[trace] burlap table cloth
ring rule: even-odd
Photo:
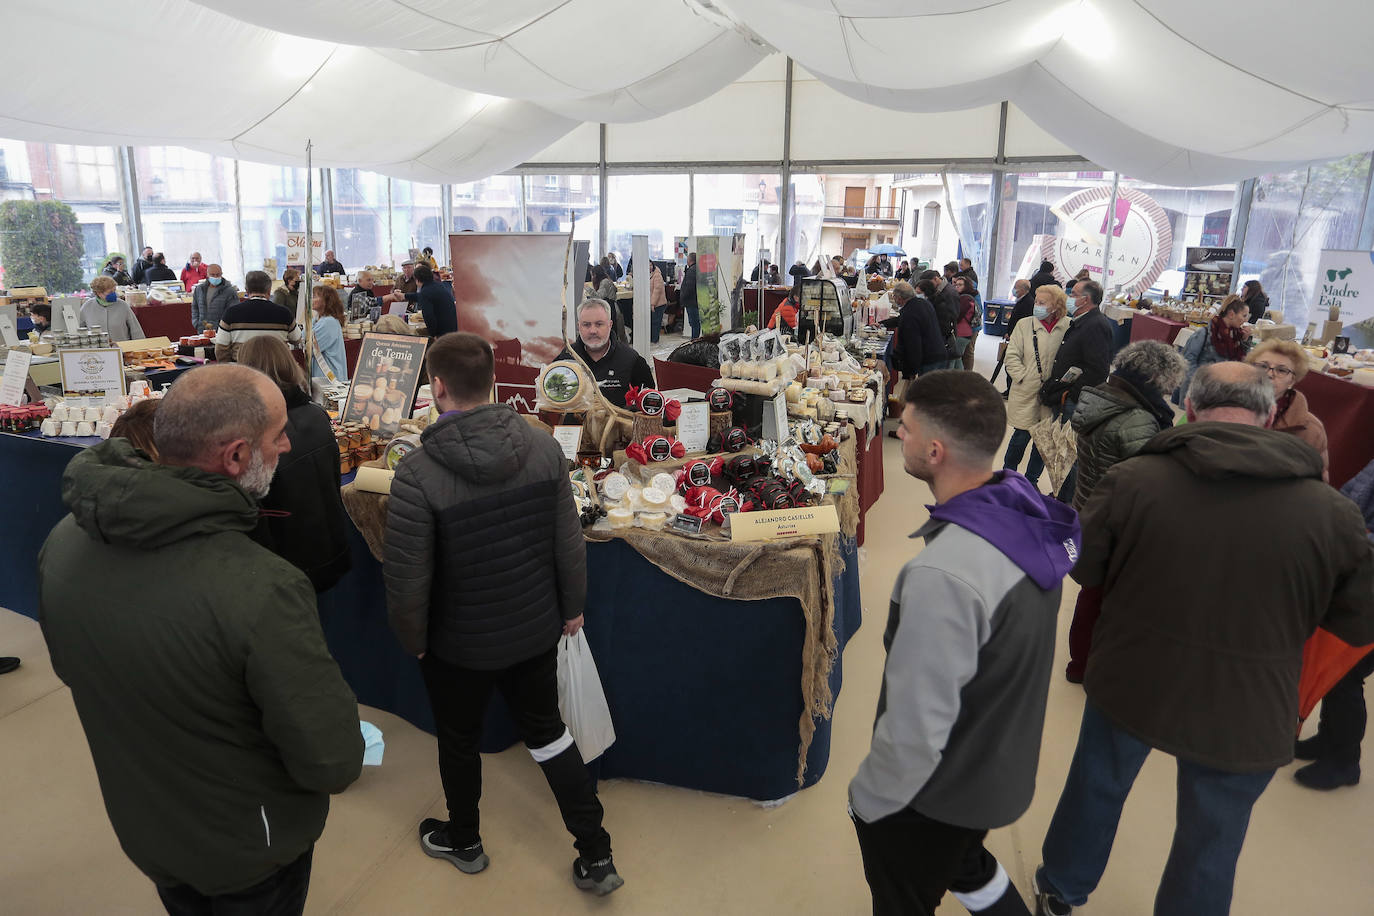
[[[803,709],[799,721],[798,786],[802,784],[816,717],[830,718],[834,700],[829,679],[839,647],[834,633],[834,578],[844,570],[839,537],[855,538],[859,516],[856,441],[852,436],[841,444],[837,475],[849,481],[848,491],[835,499],[842,534],[792,538],[774,541],[737,543],[719,535],[700,539],[641,529],[584,529],[588,541],[606,541],[619,537],[666,574],[711,596],[737,600],[758,600],[789,596],[798,599],[805,617],[801,683]],[[360,491],[351,483],[342,488],[343,503],[374,557],[382,562],[388,496]]]

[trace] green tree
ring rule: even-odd
[[[4,265],[6,285],[12,288],[22,286],[43,286],[51,294],[62,294],[78,290],[84,282],[81,261],[84,254],[83,236],[74,211],[64,202],[52,200],[33,201],[13,200],[0,203],[0,264]]]

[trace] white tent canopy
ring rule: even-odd
[[[9,77],[0,86],[0,136],[55,142],[124,145],[177,145],[250,160],[299,164],[307,138],[313,140],[316,164],[357,167],[426,182],[463,182],[533,163],[598,163],[601,155],[599,123],[607,124],[607,162],[780,162],[784,143],[784,55],[795,61],[790,159],[800,162],[990,160],[999,153],[1001,102],[1009,102],[1003,155],[1030,161],[1075,155],[1143,179],[1178,185],[1214,183],[1374,147],[1374,60],[1362,46],[1374,29],[1374,5],[1349,0],[1312,0],[1301,7],[1302,25],[1288,25],[1294,8],[1272,0],[1011,0],[355,0],[50,0],[13,5],[5,13]]]

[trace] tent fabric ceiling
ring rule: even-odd
[[[1292,7],[1277,0],[1150,0],[504,0],[297,0],[286,8],[277,0],[52,0],[7,11],[9,35],[56,36],[83,52],[61,59],[44,40],[9,43],[9,77],[0,87],[0,136],[62,142],[184,146],[252,160],[300,164],[308,137],[320,165],[353,166],[420,181],[471,181],[534,160],[585,122],[671,124],[674,111],[693,110],[692,158],[747,159],[764,145],[781,154],[780,117],[770,113],[756,123],[774,139],[742,143],[739,129],[713,131],[703,112],[718,110],[726,124],[749,123],[730,108],[758,102],[759,90],[744,85],[758,65],[781,51],[836,94],[879,108],[921,113],[977,109],[1009,100],[1052,139],[1105,167],[1164,183],[1190,185],[1239,179],[1291,164],[1374,148],[1374,60],[1362,46],[1374,28],[1374,5],[1347,0],[1308,0],[1302,18],[1324,28],[1284,28]],[[968,143],[941,151],[938,126],[922,141],[919,159],[955,158]],[[183,52],[160,64],[152,50],[160,41]],[[853,129],[856,119],[842,108],[834,111],[837,130]],[[647,155],[653,144],[626,139],[621,148]]]

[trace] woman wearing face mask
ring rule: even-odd
[[[1067,298],[1063,288],[1047,284],[1037,289],[1031,319],[1017,322],[1009,341],[1005,358],[1006,371],[1012,383],[1007,402],[1008,421],[1014,429],[1004,459],[1004,469],[1018,470],[1027,445],[1031,440],[1029,429],[1049,415],[1050,409],[1041,402],[1039,395],[1042,384],[1051,378],[1051,370],[1069,323],[1066,319]],[[1033,444],[1025,476],[1036,485],[1044,468],[1043,459]]]
[[[92,296],[83,303],[79,318],[86,327],[98,327],[108,332],[111,341],[124,341],[142,339],[146,335],[128,303],[118,297],[116,282],[109,276],[99,276],[91,282]]]
[[[198,283],[207,278],[208,274],[208,269],[199,252],[192,252],[180,274],[180,279],[183,285],[183,289],[189,292],[193,290]]]
[[[273,302],[286,308],[294,314],[296,313],[300,283],[302,279],[301,273],[293,268],[289,268],[282,275],[283,285],[275,290],[272,297]]]
[[[1265,371],[1273,385],[1276,398],[1276,415],[1270,428],[1294,434],[1309,445],[1321,455],[1323,464],[1323,480],[1328,479],[1329,460],[1327,435],[1323,424],[1309,409],[1305,395],[1295,387],[1306,374],[1308,366],[1305,352],[1300,345],[1291,340],[1271,340],[1260,342],[1246,357],[1247,362]]]

